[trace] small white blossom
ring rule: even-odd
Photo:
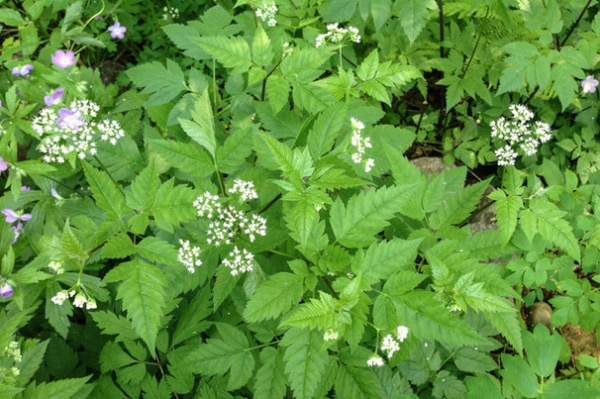
[[[338,45],[342,43],[346,37],[351,41],[356,43],[360,43],[361,37],[357,28],[352,26],[345,28],[340,27],[338,23],[327,24],[327,33],[321,34],[317,36],[315,45],[317,48],[325,45],[326,41],[330,41],[330,42]]]
[[[0,353],[1,357],[6,356],[12,358],[12,360],[16,363],[18,363],[22,361],[21,349],[20,348],[19,342],[15,341],[11,341],[4,350]]]
[[[364,159],[363,157],[365,154],[367,148],[372,148],[372,145],[370,141],[370,137],[362,137],[362,131],[365,127],[363,123],[355,118],[351,118],[351,126],[353,130],[351,138],[351,145],[355,148],[355,152],[351,155],[351,158],[354,163],[358,164],[362,163],[367,173],[371,171],[375,164],[374,159],[370,158]]]
[[[56,274],[60,274],[64,273],[64,269],[62,263],[60,262],[55,261],[52,261],[48,263],[48,268],[52,269]]]
[[[266,1],[263,2],[263,6],[256,9],[256,16],[263,21],[267,21],[268,26],[274,27],[278,22],[274,19],[278,9],[276,5],[273,1],[269,5]]]
[[[206,192],[200,196],[193,202],[193,206],[197,209],[198,216],[205,217],[205,213],[208,219],[212,219],[215,212],[220,212],[221,205],[219,202],[219,198],[217,195],[213,195],[209,192]]]
[[[242,201],[248,201],[254,199],[258,199],[258,194],[255,189],[254,183],[250,181],[246,181],[239,179],[235,179],[233,187],[227,191],[232,194],[239,193],[241,197]]]
[[[384,363],[382,358],[381,357],[377,355],[373,355],[372,357],[367,360],[367,364],[369,367],[373,367],[375,366],[379,367],[383,367]]]
[[[400,349],[399,343],[395,340],[391,334],[389,334],[384,337],[381,348],[382,351],[388,351],[388,359],[391,359],[394,353]]]
[[[223,259],[222,264],[227,267],[231,269],[231,274],[235,276],[240,273],[248,272],[253,270],[253,263],[254,255],[245,249],[239,250],[237,246],[229,253],[229,255],[227,258]]]
[[[178,8],[174,7],[168,7],[164,6],[163,9],[162,19],[165,20],[169,20],[169,18],[173,20],[177,19],[179,16],[179,12]]]
[[[76,294],[75,299],[74,297],[73,304],[74,306],[82,309],[87,302],[88,301],[86,297],[83,293],[79,292],[81,293]]]
[[[510,166],[514,165],[518,154],[517,152],[513,150],[511,146],[507,144],[503,147],[495,151],[495,155],[497,156],[498,160],[498,165],[503,166]]]
[[[200,258],[200,247],[196,246],[191,247],[189,240],[184,241],[180,239],[179,242],[181,246],[178,251],[178,261],[184,265],[190,273],[195,273],[195,268],[201,266],[202,262]]]
[[[266,219],[258,215],[253,214],[249,222],[243,230],[244,234],[248,235],[250,242],[254,242],[255,238],[255,235],[266,236]]]
[[[51,299],[52,302],[58,305],[62,305],[63,304],[65,300],[69,298],[70,294],[67,290],[62,290],[58,292]]]
[[[86,304],[86,309],[88,310],[92,310],[97,308],[97,304],[95,300],[91,298],[89,298]]]
[[[405,340],[408,336],[409,330],[409,328],[405,326],[398,326],[397,329],[397,337],[398,339],[401,343],[405,341]]]
[[[332,329],[327,329],[329,330],[325,331],[323,339],[326,341],[337,340],[339,337],[339,333],[336,331]]]

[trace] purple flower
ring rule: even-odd
[[[53,92],[49,95],[48,96],[44,96],[44,101],[47,106],[51,106],[55,105],[60,102],[63,96],[64,90],[64,88],[59,88]]]
[[[0,155],[0,172],[5,171],[8,169],[8,164],[5,162],[4,161],[2,157]]]
[[[30,189],[30,187],[26,186],[21,186],[21,191],[29,191]]]
[[[54,54],[51,60],[58,67],[62,69],[70,67],[76,63],[74,52],[72,51],[57,50]]]
[[[1,297],[6,298],[4,297],[9,297],[13,295],[13,288],[7,283],[6,283],[0,286],[0,293]]]
[[[64,129],[69,129],[73,131],[73,132],[77,132],[80,128],[86,124],[79,110],[72,110],[65,108],[61,108],[58,112],[59,117],[57,120],[57,124],[59,128]]]
[[[589,75],[581,82],[582,90],[583,88],[583,93],[594,93],[599,83],[600,82],[593,77],[593,76]]]
[[[115,20],[115,23],[107,29],[111,32],[111,37],[114,39],[123,39],[124,35],[127,30],[126,26],[121,26],[119,22]]]
[[[58,194],[57,190],[53,187],[52,187],[50,191],[52,196],[56,199],[59,200],[64,200],[64,198]]]
[[[11,72],[13,76],[14,75],[27,76],[34,68],[32,64],[26,64],[19,67],[14,67]]]
[[[18,220],[26,221],[31,219],[33,215],[29,214],[22,214],[22,212],[15,212],[14,210],[7,208],[6,208],[2,210],[2,213],[5,217],[6,222],[8,223],[12,223]]]
[[[11,226],[12,231],[13,230],[14,235],[13,242],[12,241],[13,245],[17,240],[23,231],[23,225],[20,221],[16,226]]]

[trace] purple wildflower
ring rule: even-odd
[[[14,67],[11,72],[13,76],[14,75],[27,76],[34,68],[32,64],[26,64],[19,67]]]
[[[2,157],[0,155],[0,172],[5,171],[8,169],[8,164],[5,162],[4,161]]]
[[[52,187],[50,191],[52,196],[56,199],[60,201],[60,200],[64,200],[64,198],[58,194],[57,190],[53,187]]]
[[[21,191],[30,191],[31,188],[27,186],[21,186]]]
[[[115,23],[107,29],[111,32],[111,37],[114,39],[123,39],[124,35],[127,30],[126,26],[121,26],[119,22],[115,20]]]
[[[51,106],[55,105],[60,102],[63,96],[64,90],[64,88],[59,88],[53,92],[49,95],[48,96],[44,96],[44,101],[47,106]]]
[[[62,69],[68,68],[76,63],[74,52],[72,51],[57,50],[54,54],[51,60],[58,67]]]
[[[20,221],[16,226],[11,226],[12,231],[13,230],[14,235],[13,242],[12,241],[13,245],[17,240],[23,231],[23,225]]]
[[[77,132],[80,128],[86,124],[79,110],[72,110],[65,108],[61,108],[58,112],[59,117],[56,122],[59,128],[64,129],[69,129],[73,131],[73,132]]]
[[[6,283],[0,286],[0,293],[1,297],[6,298],[4,297],[9,297],[13,295],[13,290],[12,286],[7,283]]]
[[[588,75],[581,83],[583,93],[594,93],[599,83],[600,82],[593,77],[594,76]]]
[[[19,220],[26,221],[31,219],[33,215],[29,214],[22,214],[22,212],[15,212],[14,210],[7,208],[6,208],[2,210],[2,213],[5,217],[6,222],[8,223],[12,223]]]

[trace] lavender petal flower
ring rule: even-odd
[[[62,69],[68,68],[76,63],[74,52],[69,50],[67,51],[61,50],[57,50],[54,54],[51,60],[58,67]]]
[[[127,30],[126,26],[121,26],[119,22],[115,20],[115,23],[107,29],[112,33],[110,34],[113,39],[123,39],[124,35]]]
[[[2,213],[5,217],[5,221],[8,223],[12,223],[18,220],[19,220],[19,216],[14,210],[7,208],[6,208],[2,210]]]
[[[594,76],[588,75],[581,83],[583,93],[594,93],[599,83],[600,82],[593,77]]]
[[[59,117],[56,122],[59,128],[64,129],[69,129],[73,131],[73,132],[77,132],[80,128],[86,124],[79,110],[72,110],[65,108],[61,108],[58,112]]]
[[[5,171],[8,169],[8,164],[5,162],[4,161],[2,157],[0,157],[0,172]]]
[[[44,101],[47,106],[51,106],[55,105],[60,102],[63,96],[64,92],[64,88],[59,88],[53,92],[49,95],[48,96],[44,96]]]
[[[13,295],[13,290],[12,286],[6,283],[0,286],[0,296],[4,298],[7,297],[9,297]]]
[[[27,76],[34,68],[32,64],[26,64],[19,67],[14,67],[11,72],[12,75],[25,76]]]

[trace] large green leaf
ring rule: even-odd
[[[92,167],[87,162],[83,162],[83,167],[87,181],[96,200],[98,206],[108,211],[111,218],[121,218],[125,213],[125,198],[122,193],[116,186],[117,183],[111,180],[107,174]]]
[[[283,352],[271,347],[267,347],[262,350],[260,354],[260,360],[262,364],[256,374],[254,398],[259,399],[279,399],[283,398],[286,392],[286,381],[284,371]]]
[[[136,86],[143,87],[142,93],[152,94],[145,104],[148,107],[167,103],[175,98],[187,88],[185,85],[185,78],[183,72],[177,63],[171,60],[166,59],[166,69],[160,62],[154,61],[150,63],[142,64],[129,69],[126,73]]]
[[[276,318],[287,311],[302,298],[304,277],[292,273],[282,272],[273,275],[264,283],[258,288],[250,299],[244,311],[244,317],[250,322],[258,322],[263,320]]]
[[[393,274],[403,269],[406,264],[413,261],[416,256],[418,246],[422,240],[413,240],[409,241],[397,239],[394,239],[388,242],[384,241],[372,244],[367,250],[364,256],[355,256],[352,269],[355,274],[361,274],[363,279],[372,284],[379,280],[385,280]]]

